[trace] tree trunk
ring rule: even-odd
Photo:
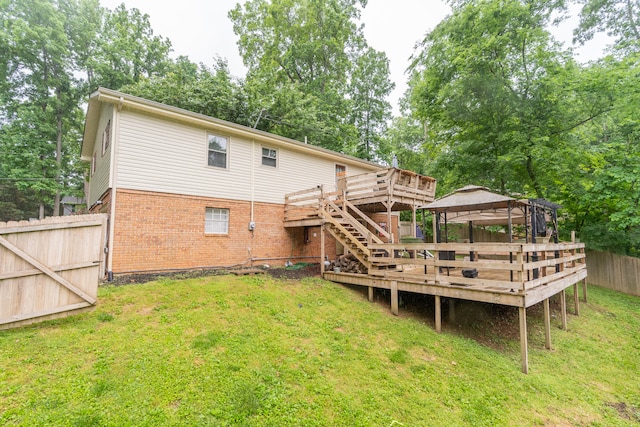
[[[544,198],[544,194],[540,185],[538,181],[533,166],[532,156],[528,154],[526,162],[526,169],[533,186],[536,193],[537,197]]]
[[[62,155],[62,119],[61,96],[61,88],[56,89],[58,102],[57,109],[57,125],[56,148],[56,187],[53,210],[53,216],[59,216],[60,212],[61,192],[60,193],[61,183]]]

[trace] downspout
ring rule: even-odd
[[[252,224],[254,221],[254,186],[255,180],[254,182],[255,159],[255,141],[256,140],[252,139],[252,150],[251,173],[251,179],[250,202],[250,220]]]
[[[249,259],[249,263],[253,263],[253,241],[255,234],[254,207],[254,182],[255,158],[255,140],[251,139],[252,144],[251,161],[250,184],[250,220],[248,226],[249,231],[251,235],[250,245],[247,247]]]
[[[108,255],[107,276],[109,281],[113,281],[113,248],[115,237],[114,233],[115,227],[117,192],[117,154],[119,143],[119,125],[120,113],[123,103],[123,98],[121,97],[118,105],[113,115],[112,135],[111,154],[110,158],[111,190],[110,213],[108,247],[107,245]]]

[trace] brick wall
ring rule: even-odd
[[[395,241],[399,241],[399,231],[398,227],[399,223],[399,216],[394,212],[391,218],[391,228],[389,228],[387,213],[374,213],[370,215],[371,219],[379,225],[382,226],[384,223],[384,229],[388,232],[393,233]],[[387,240],[384,236],[379,236],[382,240],[386,242]],[[369,226],[367,227],[370,231],[374,231],[373,227]]]
[[[90,206],[89,213],[105,213],[109,214],[111,205],[111,189],[108,189],[101,197],[99,200],[102,203],[97,203],[92,206]]]
[[[185,269],[201,267],[224,267],[268,264],[273,266],[282,265],[290,258],[294,261],[318,262],[319,259],[295,258],[299,256],[320,256],[320,227],[311,227],[306,234],[309,240],[305,242],[305,233],[302,227],[285,229],[283,225],[284,205],[261,203],[254,203],[254,220],[257,226],[253,232],[249,231],[248,226],[251,216],[251,202],[119,189],[116,200],[115,226],[112,252],[114,273],[171,269]],[[205,211],[206,207],[229,209],[229,231],[227,235],[213,235],[204,233]],[[325,241],[326,253],[330,259],[335,259],[335,241],[327,232]],[[280,258],[263,260],[259,258]]]

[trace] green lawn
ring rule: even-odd
[[[99,288],[99,305],[93,312],[0,333],[0,425],[141,426],[186,425],[308,426],[601,425],[637,425],[640,421],[640,299],[590,286],[589,303],[581,305],[581,317],[569,316],[569,331],[558,330],[559,315],[556,311],[552,331],[553,351],[545,351],[541,310],[529,309],[530,375],[520,373],[517,312],[498,308],[499,316],[474,316],[473,304],[456,307],[457,322],[444,323],[444,333],[436,335],[430,315],[401,310],[399,318],[391,315],[387,306],[368,302],[361,292],[315,278],[298,281],[273,279],[267,276],[218,276],[183,280],[163,279],[153,283]],[[506,337],[495,333],[497,327]]]

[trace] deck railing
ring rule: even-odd
[[[284,220],[287,221],[301,221],[305,220],[316,219],[320,217],[320,210],[325,194],[323,186],[318,186],[313,188],[290,193],[285,195]]]
[[[384,255],[371,258],[372,268],[371,273],[375,274],[375,270],[393,265],[404,266],[403,277],[422,281],[465,286],[472,286],[481,283],[483,287],[491,287],[517,292],[523,292],[536,287],[560,281],[565,281],[573,283],[586,277],[586,261],[583,243],[532,244],[498,243],[448,243],[432,244],[415,243],[399,244],[371,244],[370,248],[373,252]],[[464,277],[459,269],[477,269],[478,278]],[[388,270],[380,270],[381,273],[387,274]],[[434,257],[428,257],[429,252]]]
[[[345,183],[337,186],[346,189],[347,199],[356,205],[361,202],[372,203],[381,201],[385,201],[390,197],[397,197],[415,200],[421,203],[427,203],[433,200],[435,193],[436,180],[430,177],[419,175],[414,172],[392,168],[373,172],[344,177]]]
[[[434,197],[436,182],[433,178],[416,174],[410,171],[392,168],[373,172],[340,178],[337,186],[340,191],[332,192],[327,192],[323,185],[291,193],[285,195],[285,221],[301,221],[320,218],[319,211],[323,198],[328,197],[335,199],[343,195],[350,204],[349,208],[353,210],[355,206],[368,203],[388,202],[389,198],[402,199],[409,201],[413,204],[423,204],[432,201]]]

